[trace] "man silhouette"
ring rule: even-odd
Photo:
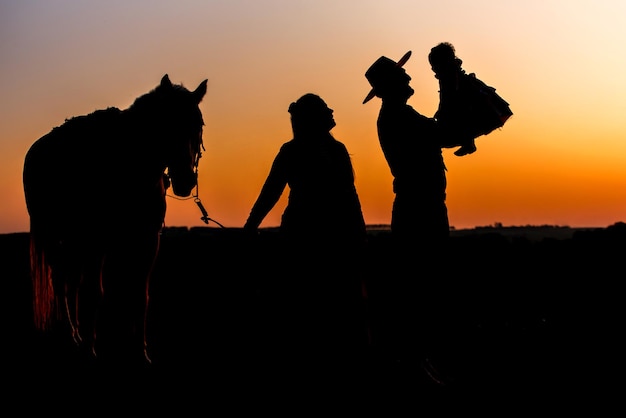
[[[419,113],[406,102],[415,93],[409,83],[411,78],[401,66],[411,56],[409,51],[398,64],[385,56],[380,57],[364,74],[373,88],[370,94],[382,98],[382,103],[377,122],[378,135],[381,147],[393,177],[393,190],[395,194],[392,211],[391,228],[395,241],[418,248],[423,248],[421,244],[437,244],[445,242],[449,235],[449,223],[446,202],[446,177],[442,149],[461,145],[454,139],[448,139],[439,128],[434,118],[427,117]]]
[[[394,198],[391,217],[391,233],[394,246],[393,272],[381,287],[381,314],[385,317],[381,331],[383,351],[390,350],[394,360],[408,365],[417,360],[434,381],[442,382],[432,364],[433,346],[438,340],[434,333],[438,331],[435,313],[440,299],[438,271],[449,235],[449,223],[446,202],[446,177],[442,149],[461,145],[444,135],[434,118],[423,116],[406,102],[415,93],[409,83],[411,78],[401,66],[410,58],[410,50],[398,63],[383,55],[371,65],[364,75],[373,88],[363,103],[375,96],[383,99],[377,121],[379,142],[393,177]]]

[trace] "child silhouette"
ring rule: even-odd
[[[465,72],[462,68],[462,60],[456,56],[455,48],[451,43],[443,42],[432,48],[428,56],[431,67],[439,83],[439,106],[434,118],[453,135],[457,136],[462,145],[454,152],[456,156],[461,156],[474,153],[476,149],[474,137],[466,128],[466,99],[462,94],[462,82]]]

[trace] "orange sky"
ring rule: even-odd
[[[448,205],[451,225],[458,229],[501,223],[505,225],[559,225],[575,227],[603,227],[626,219],[626,56],[625,1],[534,0],[515,2],[445,0],[432,3],[392,0],[245,1],[241,0],[156,2],[113,0],[99,4],[67,1],[43,2],[28,0],[0,4],[0,124],[0,234],[29,230],[21,183],[23,157],[32,142],[68,118],[111,106],[126,108],[138,96],[155,87],[164,74],[190,88],[208,78],[208,92],[201,106],[206,124],[204,138],[206,150],[200,163],[199,194],[211,217],[227,227],[242,227],[280,145],[291,138],[288,104],[309,91],[320,95],[335,112],[334,136],[347,145],[353,159],[357,187],[367,224],[389,223],[393,196],[389,171],[378,144],[375,123],[381,100],[360,104],[370,89],[363,72],[382,54],[397,60],[409,49],[414,53],[405,66],[417,94],[409,101],[420,112],[432,117],[438,101],[437,85],[426,59],[430,48],[440,41],[452,41],[468,72],[474,72],[509,101],[515,114],[502,129],[477,140],[478,152],[466,157],[455,157],[452,150],[443,151],[448,169]],[[169,199],[166,226],[204,226],[194,202]],[[277,226],[285,203],[284,197],[261,226]]]

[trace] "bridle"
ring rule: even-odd
[[[199,181],[198,170],[199,162],[202,156],[202,151],[206,151],[205,150],[202,139],[202,134],[199,138],[198,149],[195,154],[193,171],[195,175],[196,181],[195,190],[190,197],[182,198],[166,193],[166,196],[172,198],[179,200],[187,200],[193,197],[193,200],[196,204],[201,212],[202,215],[200,219],[206,224],[208,225],[210,221],[213,222],[222,228],[225,228],[222,224],[215,220],[209,217],[208,213],[199,197]],[[170,176],[166,174],[166,176]]]

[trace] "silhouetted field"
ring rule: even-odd
[[[161,250],[151,288],[149,319],[149,341],[154,364],[151,370],[127,375],[117,370],[118,395],[148,402],[169,402],[181,405],[206,404],[210,411],[216,403],[236,399],[233,412],[254,402],[284,406],[284,398],[302,399],[301,406],[335,397],[343,400],[359,395],[359,407],[375,407],[390,402],[420,411],[428,405],[456,409],[461,403],[484,411],[505,400],[510,412],[541,401],[573,408],[581,402],[609,402],[617,388],[612,383],[617,359],[623,357],[623,309],[624,251],[626,247],[626,224],[620,223],[601,229],[576,229],[552,227],[488,228],[453,232],[451,247],[440,270],[430,277],[441,282],[446,295],[441,305],[441,317],[453,325],[440,354],[444,370],[454,377],[454,384],[437,388],[415,368],[392,367],[374,359],[366,346],[358,355],[359,361],[344,368],[340,362],[325,365],[315,361],[315,351],[283,357],[281,343],[273,339],[272,317],[267,314],[290,295],[282,293],[274,277],[284,261],[274,229],[263,229],[256,240],[247,239],[238,228],[168,228],[164,231]],[[84,367],[75,357],[72,347],[58,336],[40,335],[32,329],[27,233],[0,235],[3,285],[2,306],[5,379],[16,389],[40,394],[50,382],[79,378],[83,398],[88,389],[106,390],[97,384],[104,371]],[[370,319],[386,308],[375,296],[390,274],[389,230],[371,227],[362,274],[370,292]],[[318,280],[302,271],[292,279]],[[62,386],[57,386],[56,402],[62,402]]]

